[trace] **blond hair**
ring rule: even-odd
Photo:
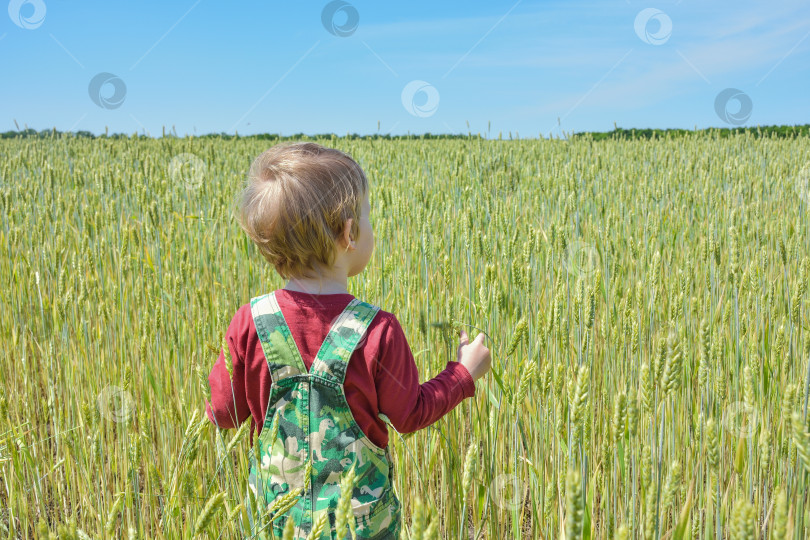
[[[337,255],[335,240],[342,234],[346,219],[353,218],[350,233],[353,238],[357,238],[363,197],[368,190],[368,181],[361,167],[347,153],[310,142],[278,144],[262,153],[251,164],[247,184],[241,194],[236,219],[240,226],[256,244],[261,254],[283,278],[313,277],[311,271],[320,265],[331,269]]]

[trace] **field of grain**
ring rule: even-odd
[[[367,270],[349,282],[351,293],[398,315],[425,380],[438,372],[457,349],[456,325],[489,334],[494,370],[478,384],[477,394],[430,428],[411,435],[390,434],[398,495],[404,505],[404,538],[468,538],[801,539],[809,537],[810,432],[807,416],[810,344],[810,139],[698,133],[664,140],[387,140],[321,139],[355,157],[369,174],[376,249]],[[3,361],[0,365],[0,538],[260,538],[261,532],[249,528],[244,502],[250,446],[245,431],[217,431],[204,416],[207,379],[231,316],[242,303],[285,284],[250,244],[231,215],[251,160],[273,142],[250,139],[57,138],[0,140],[0,294]]]

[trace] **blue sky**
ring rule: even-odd
[[[95,132],[161,134],[163,126],[181,135],[211,133],[377,133],[408,133],[466,133],[468,129],[495,138],[500,132],[529,137],[575,131],[609,131],[616,125],[627,128],[698,128],[810,123],[810,3],[805,0],[755,1],[602,1],[436,2],[306,1],[286,4],[263,2],[230,3],[207,0],[116,2],[37,0],[12,0],[0,14],[0,132],[24,127]]]

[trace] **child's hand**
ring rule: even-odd
[[[479,333],[473,342],[469,343],[468,337],[465,331],[461,329],[460,336],[460,343],[458,351],[458,361],[468,370],[474,381],[486,374],[491,369],[491,361],[490,350],[483,345],[484,333]]]

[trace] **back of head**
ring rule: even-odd
[[[246,186],[241,194],[236,218],[240,226],[255,243],[263,257],[269,261],[284,279],[310,277],[319,266],[331,268],[337,255],[335,241],[347,219],[353,218],[351,234],[357,236],[363,198],[368,189],[368,181],[361,167],[346,153],[311,142],[279,144],[260,154],[251,165]]]

